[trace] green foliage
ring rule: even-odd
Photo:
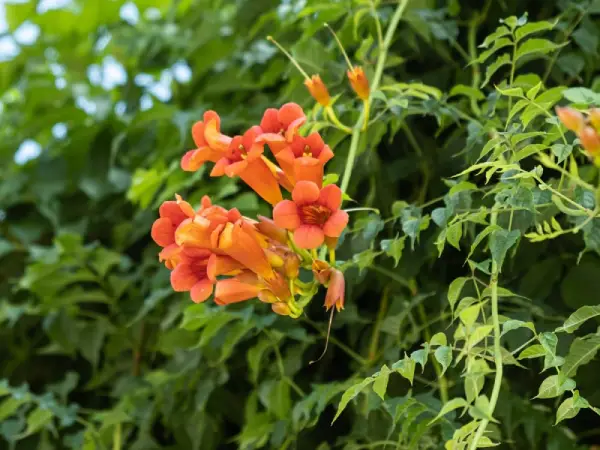
[[[18,39],[18,54],[0,60],[0,448],[23,449],[345,449],[383,448],[469,450],[494,446],[518,448],[583,449],[597,444],[600,392],[598,384],[600,231],[597,170],[581,149],[579,140],[556,119],[554,106],[568,104],[581,110],[600,105],[600,3],[596,0],[450,2],[345,0],[341,2],[257,0],[226,2],[198,0],[128,2],[140,14],[120,17],[123,1],[75,0],[68,6],[45,11],[34,1],[4,3],[8,29],[0,39]],[[194,146],[189,130],[208,108],[220,111],[231,135],[258,121],[264,109],[298,101],[337,156],[327,166],[326,185],[341,179],[351,220],[335,254],[347,277],[345,310],[334,317],[328,350],[316,364],[327,335],[327,318],[320,304],[311,304],[299,320],[274,315],[256,300],[223,308],[209,302],[197,305],[172,289],[149,233],[159,205],[179,193],[196,206],[204,194],[247,215],[270,213],[241,183],[226,177],[212,178],[204,170],[185,175],[178,165],[183,153]],[[378,57],[385,55],[379,87],[372,93],[371,120],[357,141],[333,124],[307,94],[301,76],[265,37],[272,34],[309,74],[320,74],[334,97],[334,108],[343,124],[356,124],[363,108],[346,83],[346,64],[324,22],[331,24],[354,64],[361,65],[373,83]],[[388,49],[380,45],[399,5],[404,8]],[[21,37],[27,26],[39,26],[39,36],[29,44]]]

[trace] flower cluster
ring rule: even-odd
[[[587,112],[587,117],[581,112],[569,107],[557,107],[556,112],[560,121],[570,130],[576,133],[582,146],[594,164],[600,166],[600,109],[594,107]]]
[[[327,309],[335,307],[338,311],[343,308],[345,284],[342,272],[335,268],[335,249],[339,237],[348,224],[348,214],[341,209],[342,193],[338,186],[331,184],[323,187],[324,165],[335,155],[317,132],[304,136],[298,131],[307,119],[300,105],[289,103],[280,108],[266,110],[260,124],[252,127],[242,135],[231,137],[222,133],[220,116],[213,111],[206,111],[202,120],[193,125],[192,135],[197,148],[189,151],[182,157],[181,166],[184,171],[196,171],[206,162],[214,163],[210,176],[239,177],[261,197],[273,206],[273,218],[258,216],[256,220],[243,216],[236,208],[228,210],[215,204],[205,195],[198,210],[177,195],[176,200],[163,202],[159,210],[159,218],[154,222],[151,233],[154,240],[162,249],[158,257],[171,272],[171,285],[176,292],[189,292],[193,302],[202,302],[213,296],[216,304],[223,305],[257,298],[272,305],[273,312],[298,318],[321,284],[329,287],[324,304]],[[330,264],[318,259],[316,250],[324,244],[330,250]],[[301,268],[314,275],[311,282],[300,280]],[[275,162],[267,158],[264,147],[270,148]],[[283,199],[282,189],[291,193],[291,199]]]

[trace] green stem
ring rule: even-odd
[[[484,434],[491,418],[493,416],[500,392],[503,374],[503,368],[501,348],[501,334],[498,309],[498,281],[499,267],[497,261],[492,258],[490,287],[491,289],[491,301],[492,317],[494,336],[494,350],[495,372],[494,382],[487,413],[487,417],[482,420],[470,445],[468,450],[477,450],[479,441]],[[490,224],[495,225],[497,221],[498,213],[494,206],[490,218]]]
[[[335,112],[331,106],[327,106],[325,109],[326,114],[334,125],[339,129],[344,132],[350,134],[352,133],[352,129],[349,127],[341,123],[338,118]]]
[[[375,92],[378,88],[380,83],[388,51],[390,45],[395,31],[407,5],[410,0],[401,0],[394,14],[386,31],[386,34],[378,58],[374,77],[371,86],[371,92]],[[364,123],[366,114],[366,108],[364,108],[353,129],[349,152],[341,183],[341,190],[346,193],[352,173],[361,134],[361,128]],[[372,100],[372,96],[365,102],[365,106],[370,104]]]
[[[123,424],[120,423],[116,424],[115,429],[113,435],[113,450],[121,450],[122,444],[122,425]]]

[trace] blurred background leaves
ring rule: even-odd
[[[449,324],[446,297],[449,282],[466,270],[460,250],[447,247],[439,260],[433,224],[441,227],[456,209],[472,206],[469,191],[448,193],[454,182],[443,181],[467,167],[486,141],[480,120],[463,114],[472,97],[486,100],[485,120],[493,121],[496,94],[492,86],[480,91],[469,63],[477,44],[498,27],[498,19],[528,12],[530,20],[559,19],[553,39],[568,46],[547,59],[524,63],[550,85],[584,85],[599,93],[600,1],[504,1],[412,0],[395,35],[383,80],[424,85],[399,88],[378,99],[380,113],[359,146],[359,159],[348,193],[359,205],[377,208],[382,215],[363,212],[353,215],[352,228],[345,237],[339,257],[357,264],[347,271],[347,308],[335,318],[329,352],[318,364],[308,365],[322,351],[327,318],[317,303],[298,321],[273,316],[259,301],[221,309],[210,303],[193,306],[186,296],[173,293],[148,233],[160,203],[179,193],[195,204],[205,193],[228,208],[235,205],[246,215],[269,212],[255,195],[228,178],[210,179],[203,170],[190,175],[179,170],[179,158],[192,144],[189,128],[208,109],[218,110],[227,133],[233,134],[258,121],[265,109],[295,100],[310,110],[313,106],[299,75],[265,38],[271,34],[294,55],[307,72],[320,74],[333,94],[346,94],[335,104],[345,123],[356,118],[359,103],[349,94],[342,57],[323,23],[330,23],[351,55],[372,76],[376,53],[376,29],[370,0],[267,0],[5,0],[6,28],[0,32],[0,379],[0,449],[247,449],[264,448],[331,449],[385,448],[441,448],[460,421],[452,413],[437,427],[426,426],[439,410],[435,371],[416,372],[414,392],[407,381],[392,377],[385,402],[374,393],[361,397],[356,409],[330,426],[341,392],[385,362],[390,364]],[[534,302],[519,312],[552,321],[591,301],[600,263],[596,254],[586,254],[580,266],[571,265],[582,246],[566,239],[554,247],[523,244],[522,257],[506,269],[511,283]],[[569,449],[592,443],[600,430],[597,419],[583,414],[569,426],[552,428],[553,408],[530,402],[539,384],[534,375],[510,370],[499,413],[507,439],[503,448]],[[340,131],[321,130],[338,156],[328,166],[329,172],[342,174],[349,142]],[[587,397],[598,405],[597,361],[580,372]],[[382,0],[375,9],[384,26],[396,5]],[[461,373],[450,368],[448,378],[462,387]]]

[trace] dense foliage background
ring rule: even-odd
[[[409,1],[388,51],[381,91],[375,94],[371,125],[359,143],[357,159],[347,193],[354,202],[346,205],[378,210],[351,212],[351,225],[337,254],[346,263],[346,308],[335,319],[326,357],[311,366],[324,347],[327,319],[319,296],[300,320],[278,317],[257,300],[221,309],[210,303],[193,305],[188,296],[174,293],[148,233],[160,203],[179,193],[195,204],[206,194],[249,215],[268,211],[252,192],[228,178],[211,179],[202,170],[192,175],[179,170],[179,158],[192,144],[189,128],[208,109],[218,110],[230,135],[259,120],[264,110],[294,100],[310,111],[314,105],[294,67],[265,38],[271,34],[295,56],[308,73],[319,73],[333,94],[342,94],[335,106],[342,121],[353,124],[361,107],[347,85],[344,61],[324,21],[334,28],[350,55],[372,77],[379,50],[376,15],[385,31],[398,2],[359,0],[135,0],[8,1],[4,6],[9,29],[0,36],[0,396],[0,449],[295,449],[441,448],[470,417],[482,418],[481,395],[462,418],[458,409],[430,424],[448,398],[475,400],[486,371],[454,365],[423,363],[424,352],[411,356],[418,363],[413,385],[398,374],[384,371],[442,330],[451,337],[457,327],[449,304],[457,301],[457,277],[473,277],[461,294],[473,296],[489,262],[489,251],[480,234],[493,200],[512,209],[497,220],[506,230],[501,246],[492,243],[492,259],[505,259],[500,278],[500,314],[517,320],[502,341],[507,350],[500,397],[489,437],[503,448],[583,449],[600,443],[600,417],[584,404],[576,417],[553,426],[564,389],[547,399],[533,399],[543,381],[569,352],[573,334],[561,335],[557,345],[546,340],[577,307],[597,304],[600,287],[600,219],[592,218],[576,234],[558,232],[568,228],[568,217],[549,222],[559,212],[546,195],[541,179],[582,207],[594,209],[594,193],[564,184],[559,169],[515,181],[505,175],[516,167],[487,166],[485,176],[451,178],[474,164],[490,140],[507,138],[516,148],[541,135],[559,138],[552,116],[567,87],[586,86],[590,91],[568,91],[567,100],[585,105],[600,104],[600,2],[596,0]],[[478,47],[509,16],[513,27],[546,20],[526,52],[479,56],[487,49],[501,49],[501,34]],[[597,321],[590,319],[579,331],[592,332],[590,350],[576,377],[578,391],[592,405],[600,405]],[[597,171],[577,148],[565,142],[550,152],[586,183],[597,185]],[[337,154],[327,170],[342,176],[349,147],[349,136],[327,125],[315,108],[315,123]],[[383,369],[386,378],[357,395],[332,425],[343,391]],[[535,324],[546,361],[514,358],[531,335],[527,323]],[[537,147],[510,161],[528,171],[535,168]],[[525,90],[535,105],[511,110]],[[525,239],[537,222],[542,239]]]

